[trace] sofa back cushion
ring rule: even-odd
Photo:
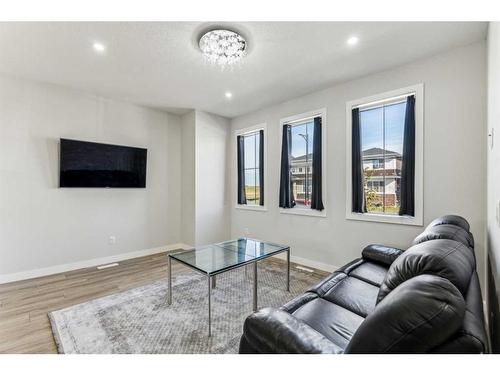
[[[435,347],[447,341],[461,327],[465,312],[465,303],[461,294],[451,282],[444,278],[434,275],[419,275],[401,283],[384,299],[377,305],[375,309],[363,322],[355,332],[346,349],[346,353],[422,353],[429,352]]]
[[[463,229],[468,232],[470,231],[470,227],[468,222],[467,221],[467,220],[460,216],[456,215],[446,215],[433,220],[426,228],[426,230],[440,225],[453,225],[461,227]]]
[[[460,292],[463,296],[467,292],[470,279],[475,267],[474,257],[471,249],[459,242],[445,239],[440,239],[421,243],[413,246],[400,255],[391,265],[380,288],[377,300],[377,304],[381,301],[402,283],[415,277],[424,274],[435,275],[449,280]]]
[[[483,305],[481,291],[477,272],[473,272],[465,300],[466,308],[465,314],[461,329],[447,341],[432,350],[433,353],[483,353],[487,352],[487,336],[485,331],[485,327]]]
[[[472,249],[474,248],[474,240],[472,234],[461,227],[456,225],[448,224],[439,225],[427,228],[426,230],[415,238],[413,242],[413,245],[432,240],[439,239],[449,239],[457,241],[462,243]]]

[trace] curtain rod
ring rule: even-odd
[[[353,106],[352,109],[358,108],[359,109],[373,107],[387,103],[394,103],[394,104],[398,102],[399,99],[402,103],[404,101],[401,99],[406,99],[408,96],[415,95],[415,92],[411,92],[409,93],[408,93],[393,97],[374,101],[356,106]]]
[[[295,120],[291,121],[287,121],[282,124],[285,125],[291,125],[291,124],[307,122],[310,120],[314,120],[314,118],[319,117],[321,117],[321,114],[316,114],[314,115],[313,115],[305,117]]]
[[[258,133],[262,130],[264,130],[263,126],[262,128],[255,129],[251,130],[241,133],[237,133],[237,136],[245,136],[253,134],[257,134]]]

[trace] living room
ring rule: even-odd
[[[29,19],[13,16],[0,24],[0,354],[206,354],[209,359],[221,354],[495,354],[500,352],[500,203],[496,122],[500,115],[500,73],[500,24],[485,17],[429,20],[358,20],[272,19],[245,21],[232,14],[218,23],[203,15],[172,20],[132,17],[99,19],[67,16]]]

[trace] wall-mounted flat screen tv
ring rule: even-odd
[[[60,187],[80,187],[103,188],[145,188],[146,182],[147,149],[82,141],[66,139],[60,139]]]

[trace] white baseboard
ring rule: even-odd
[[[295,256],[291,255],[291,261],[302,265],[314,268],[320,270],[328,272],[333,272],[339,268],[337,266],[325,263],[315,261],[300,257]]]
[[[8,274],[0,275],[0,284],[2,284],[41,277],[80,269],[99,266],[105,264],[117,262],[129,259],[141,257],[178,249],[189,249],[194,246],[182,243],[175,244],[125,253],[99,258],[64,264],[43,268]],[[291,255],[291,261],[298,264],[309,267],[328,272],[332,272],[339,268],[336,266]],[[276,256],[282,259],[286,259],[286,254],[283,253]]]
[[[177,249],[187,249],[191,248],[190,246],[182,243],[176,243],[178,244],[167,245],[159,247],[124,253],[100,258],[96,258],[87,260],[64,264],[37,269],[8,274],[0,275],[0,284],[10,283],[11,282],[41,277],[90,267],[95,267],[104,264],[122,261],[124,260],[141,257]]]
[[[339,268],[337,266],[308,259],[292,255],[291,254],[290,261],[307,267],[311,267],[322,271],[329,272],[333,272]],[[278,255],[275,257],[282,259],[286,259],[286,253],[282,253]]]

